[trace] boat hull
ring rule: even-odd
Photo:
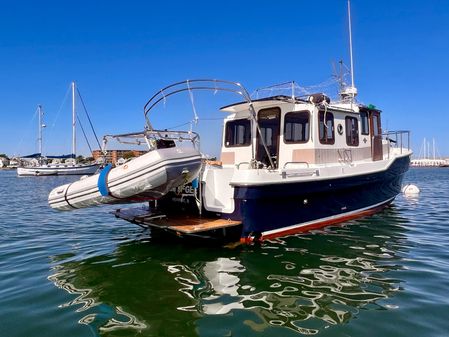
[[[89,175],[93,174],[98,170],[99,166],[97,163],[92,165],[69,165],[65,166],[61,165],[53,166],[55,165],[34,166],[30,167],[18,167],[17,172],[18,176],[38,176],[61,175]]]
[[[396,158],[387,169],[379,172],[329,179],[322,179],[302,182],[253,186],[235,186],[234,199],[237,207],[231,218],[243,220],[242,238],[254,238],[267,239],[305,231],[348,220],[376,212],[391,203],[401,190],[401,185],[404,173],[408,170],[410,160],[409,156]]]

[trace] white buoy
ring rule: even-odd
[[[410,184],[408,184],[402,187],[402,193],[406,196],[415,196],[419,195],[420,191],[420,190],[416,185]]]

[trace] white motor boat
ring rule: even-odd
[[[158,105],[165,104],[170,97],[177,94],[188,93],[196,117],[193,92],[221,92],[238,94],[240,100],[220,108],[226,115],[223,120],[221,137],[216,133],[221,150],[219,161],[205,162],[192,185],[181,185],[175,190],[169,191],[168,186],[174,187],[182,181],[180,177],[170,184],[163,179],[157,186],[144,186],[144,182],[132,184],[128,178],[118,178],[108,186],[113,195],[132,201],[135,196],[147,194],[158,198],[157,202],[149,202],[146,207],[116,209],[115,216],[152,230],[152,237],[167,233],[177,238],[232,240],[240,238],[241,242],[266,240],[307,231],[373,214],[390,205],[401,191],[402,180],[409,167],[412,152],[410,148],[410,132],[402,131],[382,131],[381,111],[373,105],[361,104],[356,98],[358,92],[354,84],[351,55],[351,85],[346,84],[342,74],[339,80],[339,95],[333,99],[323,93],[311,93],[293,83],[284,83],[256,90],[253,96],[240,83],[214,79],[188,80],[171,84],[157,91],[144,106],[147,130],[153,130],[149,117],[158,111]],[[113,201],[101,188],[102,180],[101,175],[90,184],[92,189],[73,193],[71,185],[59,188],[50,195],[52,206],[66,207],[84,205],[84,195],[96,195],[90,202]],[[123,180],[131,185],[123,188],[123,196],[112,189]],[[152,181],[158,182],[156,173]],[[150,167],[145,172],[154,172]],[[182,111],[177,104],[176,111]]]

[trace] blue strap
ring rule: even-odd
[[[195,178],[192,182],[192,187],[196,189],[197,189],[199,184],[198,179],[199,178]]]
[[[113,165],[109,164],[103,168],[100,172],[98,180],[98,187],[99,191],[102,196],[109,196],[110,194],[109,187],[108,189],[107,182],[107,178],[109,173],[112,168],[112,166]]]

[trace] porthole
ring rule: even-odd
[[[341,135],[343,134],[343,126],[340,124],[338,124],[337,129],[338,134]]]

